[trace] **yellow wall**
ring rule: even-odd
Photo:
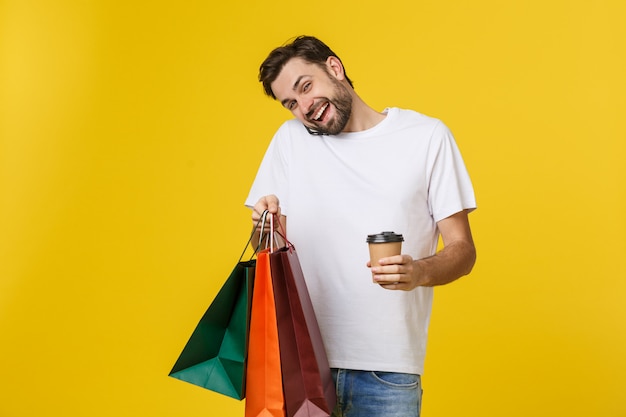
[[[376,108],[403,105],[443,119],[454,131],[474,180],[480,208],[471,217],[480,259],[471,277],[437,290],[426,366],[424,416],[626,416],[623,389],[626,384],[626,274],[624,270],[626,194],[626,3],[620,0],[414,1],[274,2],[3,0],[0,9],[0,417],[47,415],[82,416],[242,416],[244,404],[166,376],[196,323],[236,261],[249,232],[249,214],[242,204],[269,138],[288,113],[263,95],[256,79],[258,65],[270,49],[298,33],[315,34],[328,42],[344,61],[359,93]]]

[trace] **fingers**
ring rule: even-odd
[[[253,207],[252,220],[256,222],[260,219],[263,212],[267,209],[271,214],[275,214],[280,217],[280,205],[278,197],[274,195],[268,195],[261,198]]]
[[[397,255],[388,257],[384,258],[380,258],[379,263],[381,266],[390,265],[401,265],[408,264],[412,262],[412,258],[408,255]]]
[[[274,195],[270,195],[265,197],[267,207],[266,207],[270,214],[275,214],[280,217],[280,212],[279,199]]]
[[[383,267],[376,267],[372,268],[372,278],[374,283],[379,285],[383,288],[391,290],[411,290],[411,277],[399,269],[398,265],[393,265],[395,266],[382,268]]]
[[[414,288],[412,277],[413,270],[412,265],[413,259],[408,255],[397,255],[391,257],[383,258],[379,261],[381,265],[372,267],[371,268],[373,282],[380,285],[383,288],[391,290],[410,290]],[[371,266],[370,261],[366,265]]]
[[[278,197],[274,195],[268,195],[259,199],[259,201],[254,205],[252,213],[252,221],[256,226],[260,233],[268,233],[270,230],[270,218],[268,217],[264,225],[264,230],[260,230],[262,227],[260,220],[263,214],[267,210],[271,214],[276,215],[277,218],[280,218],[281,213],[280,204]]]
[[[386,274],[382,275],[373,275],[373,282],[380,285],[399,284],[407,281],[407,277],[402,274]]]
[[[396,283],[386,284],[383,283],[379,285],[384,289],[391,290],[401,290],[408,291],[412,289],[408,284],[404,283],[397,282]]]

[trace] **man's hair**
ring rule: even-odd
[[[310,36],[299,36],[290,43],[274,49],[260,66],[259,77],[259,81],[262,82],[265,93],[272,98],[277,99],[271,88],[271,84],[275,81],[278,76],[287,62],[293,58],[300,58],[310,63],[318,65],[326,69],[325,65],[328,57],[333,56],[341,61],[337,55],[325,44],[317,38]],[[344,69],[344,75],[350,86],[354,86],[346,74]]]

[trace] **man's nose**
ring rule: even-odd
[[[298,99],[298,104],[299,106],[302,110],[303,114],[308,115],[308,114],[313,108],[314,103],[314,99],[312,98],[306,97],[302,97]]]

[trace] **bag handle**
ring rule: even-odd
[[[275,244],[276,237],[279,236],[284,241],[286,246],[292,247],[294,246],[286,237],[286,233],[277,215],[273,214],[269,217],[270,229],[269,233],[261,234],[259,238],[259,242],[256,247],[250,259],[252,259],[259,251],[264,239],[265,241],[265,248],[269,248],[272,254],[277,247]],[[257,229],[261,226],[260,231],[265,230],[265,226],[269,212],[269,210],[264,210],[256,224],[254,225],[250,236],[239,259],[240,263],[254,236]],[[275,229],[274,224],[276,222],[278,226]]]
[[[271,253],[278,249],[278,236],[282,239],[286,246],[293,247],[293,245],[286,237],[286,233],[282,224],[279,218],[276,214],[272,214],[269,218],[270,227],[270,231],[265,235],[259,239],[259,245],[257,249],[257,252],[263,239],[265,239],[265,249],[269,248]],[[260,220],[262,223],[261,230],[265,230],[265,224],[269,211],[265,210],[262,215]],[[277,224],[277,226],[273,225]]]
[[[287,239],[286,235],[286,231],[283,227],[282,223],[280,221],[279,217],[275,214],[273,214],[272,219],[274,221],[278,224],[277,228],[273,230],[273,235],[278,236],[285,242],[285,246],[292,248],[295,246]]]
[[[261,229],[259,229],[264,231],[266,218],[269,211],[265,210],[255,225],[253,225],[252,231],[248,240],[239,258],[240,263],[246,251],[250,245],[255,234],[257,228],[261,225]],[[250,258],[250,261],[256,255],[260,248],[264,237],[260,235],[259,242]]]
[[[277,245],[275,245],[276,235],[282,236],[274,226],[274,222],[276,221],[280,227],[280,222],[275,214],[272,214],[269,218],[270,230],[266,237],[266,241],[265,248],[269,248],[271,254],[277,249]],[[264,219],[269,214],[269,210],[265,210],[263,214]],[[265,229],[264,224],[261,229],[263,230]]]

